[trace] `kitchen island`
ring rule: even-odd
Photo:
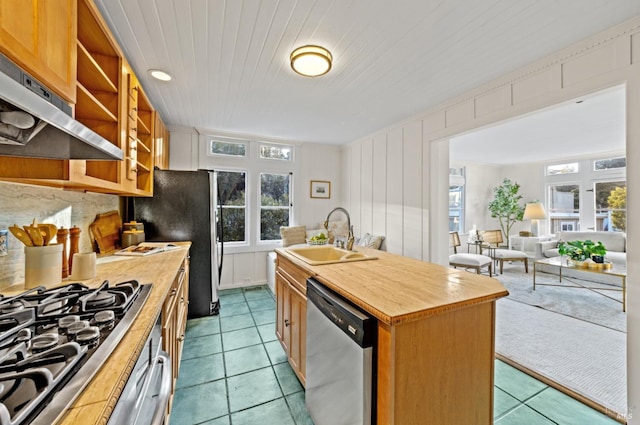
[[[306,302],[306,278],[312,277],[376,318],[378,322],[377,363],[374,367],[377,378],[377,425],[459,424],[490,425],[493,421],[493,394],[495,319],[495,301],[509,293],[496,279],[358,246],[357,251],[379,258],[373,260],[312,266],[292,255],[285,249],[277,249],[276,297],[277,307],[276,333],[289,357],[289,361],[301,381],[305,384]]]
[[[152,284],[150,293],[139,314],[113,352],[98,371],[79,396],[59,419],[56,423],[67,425],[106,424],[152,329],[159,315],[166,312],[168,301],[172,298],[173,288],[180,276],[186,276],[188,281],[188,270],[184,270],[185,264],[188,269],[189,242],[179,243],[179,249],[142,257],[109,256],[98,259],[97,277],[79,282],[92,288],[98,287],[106,280],[113,284],[136,279],[140,284]],[[25,290],[21,285],[16,285],[2,291],[4,295],[13,295]],[[62,280],[61,285],[68,285],[71,281],[69,278]],[[186,309],[186,299],[182,307]]]

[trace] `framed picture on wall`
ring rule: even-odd
[[[327,181],[315,181],[311,180],[310,193],[311,198],[322,198],[329,199],[331,195],[331,182]]]

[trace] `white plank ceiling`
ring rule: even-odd
[[[145,90],[167,124],[292,141],[340,144],[356,140],[589,36],[640,14],[640,0],[626,0],[283,0],[95,0],[142,83]],[[334,57],[334,66],[329,74],[314,79],[298,76],[289,68],[289,56],[292,49],[305,44],[319,44],[329,49]],[[154,81],[146,72],[158,67],[174,75],[169,83]]]

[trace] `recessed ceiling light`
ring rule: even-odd
[[[173,78],[172,77],[171,75],[161,70],[156,69],[152,69],[148,71],[153,78],[163,81],[169,81]]]
[[[308,45],[297,48],[292,52],[290,57],[292,69],[299,74],[305,76],[314,77],[324,75],[331,69],[332,63],[332,55],[328,50],[320,46],[312,45]]]

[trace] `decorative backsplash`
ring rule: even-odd
[[[77,192],[36,186],[0,182],[0,239],[3,234],[2,230],[14,224],[21,226],[29,224],[35,219],[39,223],[54,223],[58,228],[63,227],[68,228],[75,226],[81,229],[79,248],[79,252],[88,252],[92,251],[88,228],[95,218],[96,214],[120,209],[120,198],[116,195]],[[0,251],[0,289],[19,283],[24,282],[24,245],[8,232],[6,255]]]

